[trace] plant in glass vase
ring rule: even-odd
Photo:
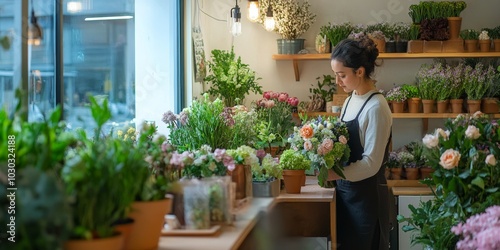
[[[292,115],[299,102],[298,98],[294,97],[290,97],[288,93],[280,92],[267,91],[263,94],[263,98],[253,103],[254,109],[256,113],[258,121],[256,125],[257,136],[257,140],[255,144],[255,148],[266,148],[270,154],[272,147],[277,147],[277,152],[273,154],[279,154],[286,146],[288,137],[292,132],[293,128],[295,125]]]
[[[255,76],[255,72],[251,69],[249,65],[242,62],[241,57],[236,57],[233,47],[230,51],[215,49],[211,51],[211,60],[208,61],[209,75],[204,78],[204,83],[210,85],[209,89],[205,92],[213,96],[222,99],[226,107],[232,107],[243,102],[245,98],[245,96],[251,93],[262,93],[262,88],[257,81],[261,79]]]
[[[454,119],[448,119],[445,123],[444,128],[437,128],[433,134],[427,134],[422,140],[424,146],[424,154],[429,164],[435,171],[430,179],[423,180],[422,183],[427,184],[433,191],[434,199],[424,203],[417,207],[409,205],[413,214],[409,217],[399,216],[398,221],[408,223],[402,227],[404,231],[413,231],[417,233],[412,242],[421,244],[440,249],[454,249],[459,238],[452,232],[451,228],[475,214],[483,212],[487,207],[500,204],[500,178],[499,157],[500,129],[498,121],[490,119],[479,111],[471,115],[464,115],[460,114]]]
[[[319,171],[318,178],[318,184],[323,187],[333,187],[333,182],[327,180],[328,174],[328,170],[332,170],[340,176],[344,178],[343,171],[343,166],[349,160],[350,150],[347,144],[349,137],[346,125],[340,121],[340,118],[331,116],[327,117],[319,116],[315,118],[307,120],[299,127],[294,127],[294,132],[288,140],[291,144],[291,148],[299,152],[307,157],[312,162],[314,169]]]

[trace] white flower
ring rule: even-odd
[[[437,130],[436,128],[435,135],[436,137],[440,136],[445,140],[447,140],[449,137],[450,131],[444,131],[443,129],[439,128]]]
[[[494,155],[493,154],[489,154],[489,156],[488,154],[485,160],[485,163],[491,166],[492,166],[496,165],[497,161],[496,163],[496,159]]]
[[[481,135],[478,128],[473,125],[469,125],[466,131],[465,132],[466,137],[472,139],[476,139],[480,137]]]
[[[472,118],[476,119],[482,117],[484,114],[480,111],[476,111],[472,116]]]
[[[422,140],[423,144],[428,148],[433,148],[437,146],[439,142],[439,137],[431,134],[426,134]]]

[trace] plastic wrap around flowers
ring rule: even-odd
[[[319,171],[318,178],[318,184],[323,187],[333,187],[333,182],[327,181],[328,174],[328,170],[331,169],[341,177],[345,177],[343,173],[345,163],[349,160],[350,150],[347,143],[349,137],[347,127],[338,117],[319,117],[308,120],[300,127],[294,127],[294,131],[288,140],[292,149],[297,150],[306,155],[313,164],[313,167]]]

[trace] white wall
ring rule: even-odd
[[[299,82],[295,81],[291,61],[276,61],[271,59],[272,55],[277,53],[276,39],[280,38],[278,34],[265,31],[260,24],[252,23],[246,19],[246,12],[247,0],[237,1],[242,10],[242,34],[233,40],[226,22],[214,20],[212,17],[225,20],[229,19],[229,11],[235,4],[235,0],[198,0],[201,8],[206,14],[200,12],[200,19],[204,40],[206,55],[210,56],[210,51],[214,49],[221,49],[230,50],[233,43],[235,53],[241,57],[243,62],[250,65],[262,79],[260,83],[264,90],[286,91],[302,100],[308,100],[309,90],[310,85],[316,83],[315,78],[324,74],[332,74],[328,60],[308,61],[299,62],[301,78]],[[367,24],[384,21],[393,22],[412,22],[408,14],[408,6],[419,2],[411,0],[309,0],[312,6],[312,11],[317,14],[316,23],[301,37],[306,39],[306,49],[314,53],[314,38],[319,31],[320,27],[330,22],[339,23],[346,21],[356,24]],[[375,76],[378,87],[387,90],[394,84],[412,83],[420,65],[424,63],[431,63],[432,59],[386,59],[377,71]],[[478,29],[486,27],[492,28],[500,24],[500,0],[466,0],[468,7],[460,14],[463,18],[462,29],[471,28]],[[410,141],[422,138],[421,119],[395,119],[393,129],[393,147],[396,148]],[[193,83],[193,97],[198,96],[202,86],[198,83]],[[429,127],[440,126],[442,120],[430,121]],[[249,96],[246,103],[259,97]]]

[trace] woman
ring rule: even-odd
[[[371,77],[374,72],[378,55],[378,50],[372,40],[368,38],[357,40],[346,39],[340,42],[335,48],[331,56],[331,67],[336,76],[337,85],[348,93],[353,92],[346,100],[341,111],[341,120],[346,122],[350,136],[348,144],[351,150],[349,163],[345,168],[344,173],[346,178],[342,179],[332,171],[329,172],[329,179],[336,180],[337,224],[337,246],[341,249],[356,250],[379,249],[389,249],[389,204],[388,191],[382,165],[386,158],[391,134],[392,118],[390,109],[383,95],[378,92],[375,86],[375,81]]]

